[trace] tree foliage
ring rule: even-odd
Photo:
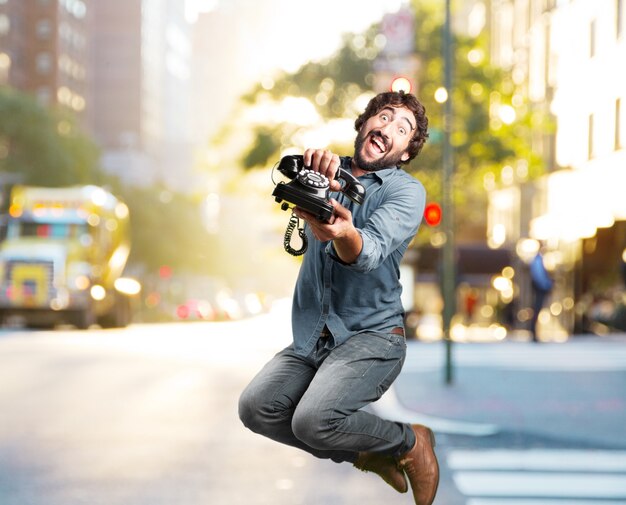
[[[453,111],[451,133],[455,173],[454,196],[459,230],[483,230],[486,218],[487,199],[486,182],[499,182],[504,167],[514,168],[522,179],[539,176],[543,170],[542,158],[532,149],[533,132],[538,128],[548,132],[550,127],[548,118],[534,112],[507,72],[491,65],[488,58],[487,34],[483,33],[474,38],[455,33],[452,41],[454,54],[452,91],[451,98]],[[442,22],[430,23],[435,16],[428,15],[428,10],[416,5],[416,51],[420,59],[419,96],[429,112],[431,139],[416,162],[420,176],[424,174],[429,195],[433,199],[441,199],[443,181],[439,171],[442,166],[443,146],[441,141],[444,124],[444,106],[434,100],[436,89],[443,86],[443,64],[442,57],[443,37]],[[499,117],[506,111],[505,119]]]
[[[523,179],[536,177],[543,172],[542,158],[533,151],[533,138],[539,132],[549,132],[552,126],[545,114],[534,111],[508,73],[489,64],[487,34],[474,38],[461,34],[453,34],[454,65],[452,94],[453,116],[451,139],[454,150],[455,178],[453,182],[458,230],[484,237],[487,202],[486,181],[495,185],[500,179],[505,166]],[[343,46],[335,56],[325,61],[307,63],[296,72],[278,76],[272,88],[257,86],[242,99],[250,107],[268,98],[277,101],[286,96],[306,97],[324,119],[343,118],[354,119],[361,110],[354,109],[358,97],[372,91],[376,75],[375,60],[382,57],[378,26],[373,26],[364,34],[345,36]],[[443,106],[434,99],[435,91],[443,85],[444,75],[443,48],[443,17],[439,3],[413,0],[416,39],[413,57],[418,61],[417,75],[409,75],[418,85],[417,95],[425,106],[429,119],[431,136],[420,155],[407,167],[425,184],[430,200],[440,200],[442,195],[442,160]],[[262,125],[256,126],[254,141],[245,152],[242,165],[247,169],[266,166],[268,161],[277,159],[282,149],[296,145],[295,134],[298,130],[291,125],[283,123],[269,128]],[[352,146],[334,143],[328,147],[344,152]]]
[[[215,238],[208,233],[202,219],[202,205],[197,196],[173,192],[161,186],[137,187],[122,185],[117,180],[109,179],[108,184],[112,191],[128,205],[131,223],[131,254],[128,262],[141,265],[146,272],[157,272],[161,266],[167,265],[177,274],[186,273],[213,274],[215,266],[212,260],[216,244]]]
[[[101,171],[98,164],[99,152],[95,144],[87,137],[69,114],[61,110],[44,109],[32,96],[4,86],[0,90],[0,173],[15,174],[11,181],[31,185],[54,187],[82,184],[97,184],[108,188],[129,206],[131,219],[131,263],[140,264],[148,271],[155,271],[162,265],[168,265],[178,272],[206,272],[211,270],[212,239],[204,227],[201,216],[201,207],[198,197],[170,192],[161,187],[134,188],[123,185],[118,179]]]
[[[248,169],[259,166],[265,166],[269,164],[272,157],[276,152],[279,146],[277,141],[280,137],[281,133],[280,129],[267,127],[263,126],[259,126],[255,131],[254,142],[244,156],[242,160],[242,164],[245,169]]]
[[[73,118],[68,114],[60,110],[50,110],[43,107],[32,96],[7,87],[0,87],[0,172],[18,174],[22,183],[49,186],[60,186],[85,183],[95,183],[99,181],[99,174],[97,169],[98,151],[94,143],[83,134]]]

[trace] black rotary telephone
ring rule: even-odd
[[[330,201],[330,181],[326,176],[305,167],[302,155],[289,155],[281,158],[277,170],[291,180],[289,183],[279,182],[274,189],[272,194],[283,210],[289,209],[290,205],[299,207],[308,212],[315,215],[320,221],[329,221],[333,213],[333,207]],[[356,204],[361,204],[365,198],[365,189],[352,174],[340,166],[335,177],[343,182],[341,192]],[[295,256],[299,256],[305,252],[307,247],[307,239],[303,229],[299,228],[299,235],[303,244],[301,249],[295,251],[290,244],[292,233],[299,223],[298,217],[292,214],[285,236],[284,246],[287,252]],[[344,157],[343,162],[350,159]]]

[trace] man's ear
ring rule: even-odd
[[[409,159],[409,155],[408,151],[406,151],[402,154],[401,159],[403,161],[407,161]]]

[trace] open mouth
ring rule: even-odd
[[[370,141],[375,150],[383,155],[387,150],[387,144],[384,138],[378,133],[374,132],[370,134]]]

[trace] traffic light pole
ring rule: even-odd
[[[443,226],[446,240],[443,247],[442,266],[442,293],[444,302],[443,315],[443,334],[445,346],[445,382],[450,385],[453,381],[451,322],[456,310],[456,282],[455,253],[453,190],[454,173],[451,141],[452,119],[452,48],[451,25],[451,0],[445,0],[445,18],[443,38],[444,56],[444,85],[447,92],[447,99],[444,103],[443,161]]]

